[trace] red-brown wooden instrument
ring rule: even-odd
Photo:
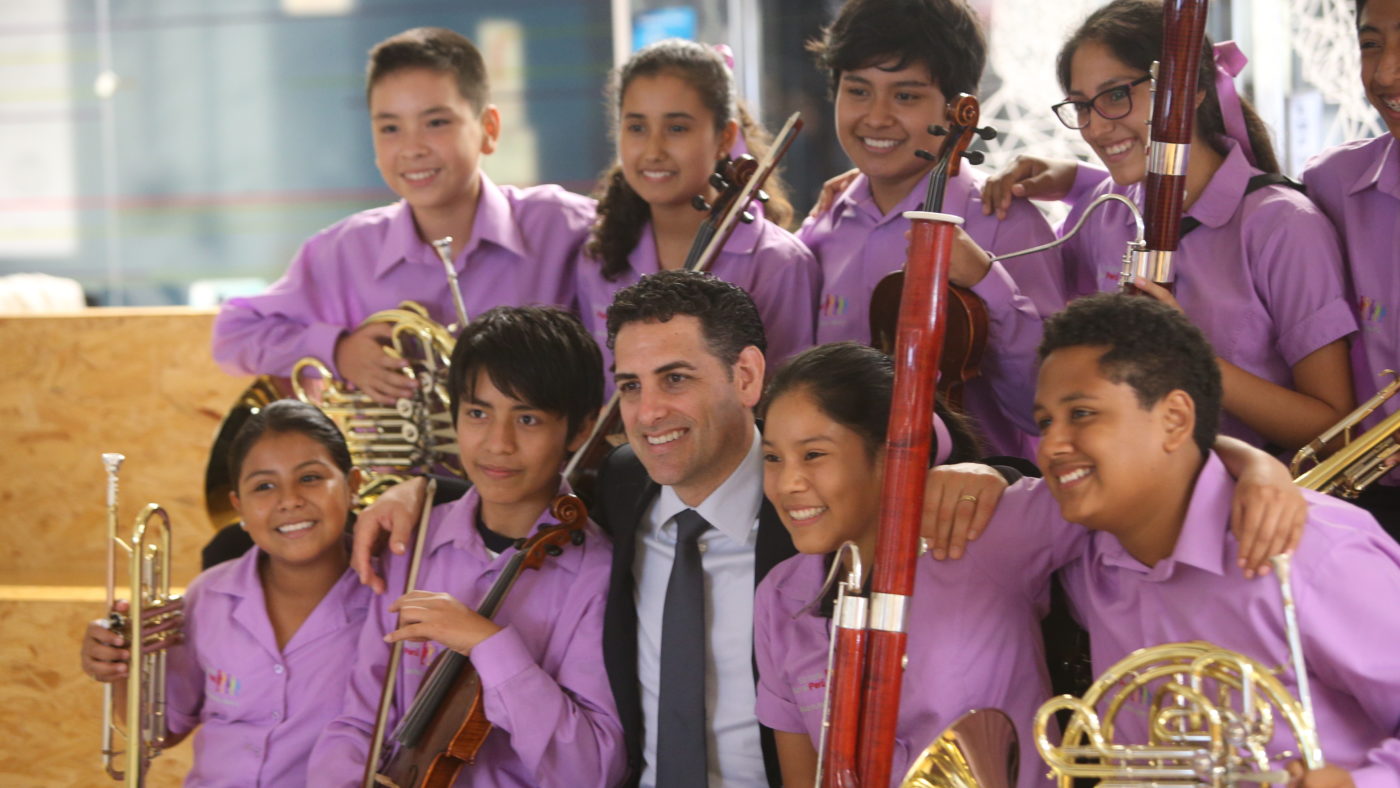
[[[1197,86],[1209,0],[1163,0],[1163,49],[1160,61],[1154,66],[1153,107],[1150,119],[1151,137],[1145,186],[1146,251],[1131,255],[1132,262],[1125,265],[1121,286],[1125,292],[1133,292],[1132,276],[1141,276],[1169,289],[1174,286],[1173,256],[1178,247],[1191,139],[1195,123]]]
[[[391,736],[389,756],[373,776],[376,784],[407,788],[446,788],[452,785],[462,766],[473,763],[492,726],[485,716],[479,677],[466,656],[446,649],[436,657],[416,696]],[[584,503],[575,496],[563,496],[556,500],[550,512],[561,524],[541,527],[531,539],[522,541],[475,612],[489,619],[497,612],[515,582],[525,570],[539,568],[549,556],[558,556],[567,545],[581,545],[588,514]],[[398,680],[391,674],[386,681]]]
[[[849,763],[857,763],[858,786],[886,786],[890,779],[906,643],[907,604],[913,590],[926,473],[933,450],[934,383],[943,342],[950,256],[959,218],[939,213],[952,160],[966,156],[980,114],[976,98],[963,94],[950,106],[948,135],[938,153],[923,210],[904,214],[913,221],[912,242],[905,272],[894,352],[895,373],[893,398],[884,459],[883,495],[869,605],[868,649],[858,650],[856,627],[839,626],[834,665],[828,681],[831,721],[823,754],[823,786],[851,786]],[[860,725],[854,738],[842,721],[859,717]]]

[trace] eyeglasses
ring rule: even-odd
[[[1151,79],[1151,75],[1145,75],[1128,83],[1108,88],[1100,92],[1087,101],[1067,100],[1054,105],[1051,109],[1066,127],[1077,130],[1087,127],[1090,119],[1089,112],[1090,108],[1104,119],[1113,120],[1123,118],[1132,111],[1132,95],[1134,87]]]

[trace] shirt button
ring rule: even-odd
[[[271,716],[273,720],[282,720],[282,713],[279,711],[274,711]]]
[[[280,675],[284,673],[284,667],[280,664],[276,664],[273,669],[276,674]]]
[[[699,543],[697,546],[698,551],[703,554],[707,552],[708,546],[706,543]]]

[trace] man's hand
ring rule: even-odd
[[[808,218],[813,218],[819,216],[831,207],[835,200],[851,183],[861,172],[854,168],[828,180],[824,183],[816,203],[809,212]]]
[[[987,179],[981,189],[982,209],[985,216],[995,211],[999,219],[1005,219],[1013,198],[1026,198],[1050,201],[1062,199],[1071,191],[1077,174],[1078,162],[1071,160],[1046,159],[1027,155],[1018,155],[1007,167]]]
[[[978,463],[962,463],[933,467],[927,474],[921,536],[929,542],[934,558],[941,560],[947,557],[957,559],[962,556],[968,542],[976,539],[986,527],[1007,484],[1004,478],[992,467]]]
[[[385,323],[369,323],[348,334],[341,336],[334,351],[334,362],[341,376],[378,402],[392,405],[397,399],[410,396],[416,388],[416,382],[401,371],[408,365],[406,361],[394,358],[384,351],[392,331],[392,325]]]
[[[425,498],[426,478],[417,477],[392,486],[383,492],[375,502],[358,515],[355,523],[352,545],[351,566],[357,573],[362,584],[370,586],[377,595],[386,591],[385,581],[375,571],[371,559],[382,551],[386,537],[391,551],[403,555],[426,503]]]
[[[502,629],[448,594],[414,591],[401,597],[391,605],[389,612],[399,614],[399,628],[385,636],[385,642],[390,643],[406,640],[417,642],[433,641],[467,656],[475,646]]]

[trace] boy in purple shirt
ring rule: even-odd
[[[1350,141],[1310,159],[1302,176],[1310,196],[1327,215],[1342,234],[1348,296],[1361,328],[1349,349],[1357,401],[1367,400],[1389,381],[1382,376],[1385,370],[1400,368],[1400,129],[1400,0],[1361,0],[1356,4],[1362,81],[1368,98],[1386,124],[1390,134],[1367,140]],[[1391,472],[1365,491],[1358,503],[1372,512],[1392,536],[1400,540],[1400,472]],[[1400,398],[1392,398],[1361,425],[1367,429],[1400,408]]]
[[[946,104],[959,93],[975,94],[985,58],[985,37],[974,11],[959,0],[849,0],[820,39],[809,44],[831,79],[837,139],[860,172],[827,211],[806,220],[797,235],[817,256],[823,279],[817,319],[817,342],[870,341],[868,306],[879,279],[903,266],[907,248],[905,211],[918,209],[925,194],[932,164],[914,154],[917,149],[936,151],[942,139],[927,133],[930,124],[946,124]],[[1054,250],[974,269],[953,263],[952,282],[969,288],[989,306],[989,337],[981,376],[966,387],[965,403],[997,452],[1021,454],[1030,424],[1024,421],[1032,394],[1033,349],[1039,337],[1039,317],[1062,307],[1059,256]],[[967,166],[948,183],[943,211],[966,218],[965,234],[993,254],[1022,250],[1053,240],[1052,230],[1033,205],[1014,206],[1003,221],[983,214],[980,206],[982,174]]]
[[[1222,384],[1214,353],[1199,329],[1165,304],[1125,295],[1096,295],[1079,300],[1047,322],[1034,413],[1041,432],[1038,459],[1047,477],[1029,522],[1056,520],[1044,493],[1047,488],[1063,518],[1091,530],[1076,559],[1063,570],[1067,591],[1091,638],[1095,670],[1101,672],[1135,649],[1173,641],[1206,640],[1269,665],[1289,664],[1279,590],[1272,581],[1244,580],[1228,570],[1240,547],[1226,530],[1234,484],[1211,449],[1219,421]],[[1400,776],[1400,621],[1393,602],[1400,594],[1400,551],[1366,512],[1333,498],[1305,491],[1309,509],[1302,540],[1293,560],[1294,590],[1318,732],[1328,765],[1301,775],[1302,786],[1395,786]],[[1278,733],[1267,751],[1297,750],[1289,735]],[[1296,679],[1289,673],[1279,677],[1296,694]]]
[[[537,303],[570,306],[573,299],[572,261],[587,233],[594,212],[590,200],[551,185],[523,189],[497,186],[480,170],[480,159],[494,151],[501,128],[500,112],[490,102],[484,63],[474,44],[457,33],[439,28],[415,28],[387,39],[371,49],[366,86],[376,164],[387,185],[403,199],[395,204],[358,213],[316,234],[302,246],[286,274],[261,295],[229,300],[214,325],[213,354],[230,373],[288,375],[295,361],[309,355],[323,360],[335,373],[383,402],[411,393],[414,383],[398,371],[404,362],[388,357],[380,347],[390,328],[385,324],[360,325],[367,316],[411,299],[424,305],[435,320],[444,325],[458,321],[447,278],[431,241],[452,236],[451,255],[468,315],[476,315],[493,306]]]
[[[184,598],[183,642],[170,650],[167,665],[165,719],[171,747],[194,731],[194,764],[184,783],[190,786],[277,786],[305,784],[307,757],[318,735],[338,711],[338,689],[353,660],[353,647],[371,597],[347,570],[346,518],[359,480],[343,436],[324,414],[309,404],[283,399],[252,415],[235,436],[230,451],[230,475],[237,487],[230,497],[256,547],[241,557],[203,572],[190,586]],[[89,625],[82,649],[84,671],[101,681],[122,680],[128,675],[128,653],[120,635],[102,626],[106,621]]]
[[[448,648],[468,656],[480,676],[486,717],[494,725],[473,765],[464,766],[455,784],[481,786],[575,785],[605,788],[620,779],[624,765],[621,727],[602,661],[602,627],[612,545],[590,521],[584,542],[522,575],[492,621],[474,612],[520,541],[550,522],[549,505],[569,488],[557,472],[566,454],[582,442],[601,403],[602,363],[596,346],[575,316],[550,307],[499,307],[471,322],[458,340],[452,357],[450,390],[464,468],[474,487],[464,498],[433,510],[416,590],[401,597],[377,596],[360,635],[358,660],[348,682],[342,714],[328,726],[311,754],[310,785],[358,786],[363,772],[392,641],[408,640],[387,728],[391,731],[412,702],[436,653]],[[410,556],[391,555],[384,566],[389,589],[403,589]]]

